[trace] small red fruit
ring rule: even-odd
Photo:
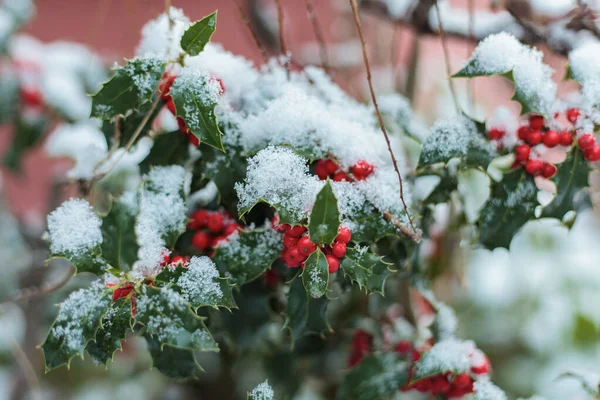
[[[559,139],[560,145],[565,146],[571,146],[573,141],[573,137],[571,133],[566,131],[559,133]]]
[[[198,232],[193,235],[192,242],[193,246],[199,250],[204,250],[208,248],[210,246],[211,240],[210,236],[207,233],[203,232]]]
[[[339,259],[344,257],[346,253],[346,243],[342,242],[337,242],[333,244],[332,249],[332,255]]]
[[[418,380],[415,384],[415,389],[422,393],[425,393],[430,392],[433,386],[433,382],[432,378],[425,378]]]
[[[471,377],[470,377],[469,373],[465,372],[463,372],[455,377],[453,381],[453,386],[457,388],[462,389],[469,387],[472,383]]]
[[[541,130],[544,126],[544,118],[540,115],[531,115],[529,119],[529,126],[534,130]]]
[[[518,145],[515,149],[515,157],[516,161],[521,162],[523,162],[528,160],[531,152],[531,149],[529,145],[523,144],[522,145]]]
[[[205,228],[208,222],[209,212],[206,210],[202,209],[197,211],[193,213],[191,217],[196,223],[198,227],[199,228]]]
[[[316,250],[317,246],[315,243],[310,240],[308,236],[304,236],[299,239],[299,240],[297,244],[298,250],[301,254],[305,256],[309,256],[311,254]]]
[[[533,146],[538,144],[541,143],[543,134],[541,130],[531,130],[528,134],[526,141],[531,145]]]
[[[333,181],[336,182],[345,181],[349,181],[349,179],[347,175],[342,171],[335,173],[332,178]]]
[[[326,259],[328,264],[328,269],[330,274],[336,273],[338,271],[340,264],[339,259],[332,255],[326,255]]]
[[[218,237],[214,237],[212,240],[211,246],[214,248],[218,247],[222,244],[228,242],[228,241],[227,237],[223,236],[216,236]]]
[[[338,169],[338,165],[334,162],[331,160],[327,159],[326,161],[325,159],[325,168],[328,174],[330,175],[335,173]]]
[[[183,265],[187,264],[188,260],[188,258],[184,256],[173,256],[170,261],[170,265],[174,265],[176,266],[180,264],[183,266]]]
[[[566,114],[567,118],[571,123],[575,124],[580,115],[580,113],[579,109],[575,108],[571,108],[567,110]]]
[[[21,87],[20,92],[21,98],[24,104],[31,107],[41,107],[44,103],[43,97],[41,93],[37,88],[31,87]]]
[[[411,341],[404,339],[402,340],[401,340],[395,345],[394,350],[399,353],[402,354],[408,354],[412,347]]]
[[[214,233],[220,233],[223,228],[224,223],[223,218],[220,214],[216,213],[213,213],[208,216],[207,226],[210,231]]]
[[[266,271],[265,272],[263,276],[264,282],[264,283],[267,287],[272,288],[276,286],[280,281],[281,279],[279,274],[274,269],[270,269]]]
[[[525,170],[531,175],[536,176],[541,174],[543,170],[544,164],[542,161],[538,160],[529,160],[525,165]]]
[[[234,223],[232,223],[225,225],[225,227],[223,229],[223,235],[225,236],[229,236],[234,233],[240,229],[240,227],[238,224]]]
[[[350,242],[352,236],[351,233],[350,229],[344,226],[340,226],[338,229],[338,234],[335,239],[336,242],[346,243],[346,244]]]
[[[326,167],[326,160],[322,159],[318,160],[315,166],[315,174],[320,178],[318,179],[325,180],[329,175],[329,174]]]
[[[369,176],[369,175],[373,173],[374,169],[374,166],[367,162],[368,161],[360,160],[353,166],[352,171],[357,180],[362,180]]]
[[[559,136],[558,132],[550,130],[543,135],[543,139],[542,140],[545,146],[551,148],[555,147],[559,144],[560,140],[560,136]]]
[[[299,240],[299,238],[291,235],[289,231],[288,233],[284,235],[283,239],[283,243],[285,248],[291,248],[296,246]]]
[[[556,174],[557,170],[557,168],[555,165],[548,163],[544,163],[542,171],[542,176],[547,179],[552,177]]]
[[[584,156],[588,161],[595,162],[600,160],[600,146],[596,145],[595,145],[590,148],[585,150],[584,152]]]
[[[484,356],[483,362],[479,365],[471,367],[471,371],[476,374],[485,374],[489,373],[490,369],[490,363],[486,356],[485,358]]]
[[[446,377],[446,376],[440,374],[440,375],[435,376],[432,380],[432,386],[431,393],[435,395],[438,394],[444,394],[450,391],[452,387],[451,383],[450,383]]]
[[[414,362],[416,362],[420,360],[421,358],[421,352],[418,350],[413,348],[411,351],[411,360]]]
[[[293,226],[289,231],[289,235],[299,238],[300,237],[307,231],[307,228],[301,225],[295,225],[297,226]]]
[[[286,252],[284,256],[284,260],[288,267],[291,268],[296,268],[300,266],[304,260],[303,258],[296,247],[292,247],[294,248],[291,248]]]
[[[519,139],[525,141],[526,141],[530,131],[532,130],[526,125],[522,125],[524,126],[519,127],[517,134]]]
[[[502,139],[505,135],[506,132],[502,129],[498,128],[491,128],[488,132],[488,137],[492,140],[498,140]]]
[[[593,147],[595,144],[595,139],[593,135],[589,133],[585,133],[578,138],[578,144],[581,149],[585,151],[586,150]]]
[[[164,253],[163,258],[160,264],[162,266],[163,266],[167,265],[170,261],[170,256],[169,254],[165,254]]]
[[[211,77],[210,79],[215,81],[219,84],[220,88],[219,96],[220,95],[222,95],[225,91],[225,87],[221,79],[215,75],[211,75]]]

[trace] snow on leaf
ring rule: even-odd
[[[213,13],[194,23],[186,30],[181,39],[181,48],[191,56],[195,56],[201,53],[215,31],[216,27],[217,11],[213,12]]]
[[[345,274],[362,289],[369,293],[378,292],[384,294],[384,289],[385,281],[391,272],[390,268],[392,264],[385,262],[382,257],[379,257],[369,251],[368,247],[362,247],[358,246],[348,248],[345,256],[342,261],[341,266]]]
[[[332,188],[331,184],[329,180],[317,195],[310,216],[308,226],[308,230],[310,238],[314,243],[323,244],[331,244],[337,235],[340,222],[340,214],[337,203],[337,200]]]
[[[326,293],[329,280],[328,262],[320,247],[308,257],[304,263],[304,269],[302,273],[302,280],[307,293],[314,298],[320,298]]]
[[[488,379],[480,379],[474,382],[474,400],[507,400],[507,397],[505,393]]]
[[[452,338],[437,342],[429,351],[423,353],[422,357],[416,364],[415,375],[414,380],[449,371],[456,373],[469,372],[473,362],[470,356],[476,349],[475,344],[470,341],[464,341]]]
[[[102,320],[100,328],[97,332],[95,338],[87,344],[86,351],[96,363],[106,365],[113,357],[116,352],[122,350],[122,342],[125,338],[127,331],[131,329],[131,302],[129,298],[122,298],[110,304],[108,309]]]
[[[181,38],[188,27],[190,22],[181,9],[171,7],[167,13],[163,13],[157,18],[146,23],[142,29],[142,38],[136,50],[136,54],[139,56],[150,54],[166,61],[176,59],[182,51],[180,44]]]
[[[254,388],[248,395],[247,400],[274,400],[274,392],[267,380]]]

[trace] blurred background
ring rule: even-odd
[[[600,224],[594,210],[584,211],[570,231],[555,221],[542,220],[527,224],[508,250],[466,250],[461,246],[442,255],[441,261],[448,266],[436,281],[437,296],[454,307],[460,317],[460,336],[472,339],[492,358],[495,382],[515,397],[539,394],[551,399],[586,399],[577,381],[556,378],[565,371],[600,372],[600,246]],[[54,287],[72,271],[65,264],[53,263],[50,268],[44,268],[45,251],[41,238],[47,213],[74,190],[64,176],[71,162],[48,156],[43,139],[23,154],[20,169],[0,168],[0,236],[0,338],[0,399],[104,399],[126,397],[130,399],[221,399],[206,382],[174,383],[149,369],[150,360],[142,341],[130,340],[107,368],[76,359],[68,372],[64,367],[44,375],[42,354],[36,347],[41,343],[57,310],[52,306],[88,280],[80,275],[59,289],[28,293],[27,287]],[[76,42],[88,48],[50,47],[39,59],[64,67],[57,59],[70,55],[81,60],[81,69],[98,69],[95,79],[100,82],[108,75],[104,68],[134,55],[143,25],[165,10],[164,0],[38,0],[33,18],[19,31],[42,43],[21,40],[16,47],[25,51],[54,42]],[[398,91],[410,99],[416,112],[428,126],[438,118],[454,115],[441,37],[415,32],[411,27],[390,22],[376,13],[363,13],[363,22],[371,59],[374,64],[374,83],[378,94]],[[283,0],[286,38],[295,65],[324,64],[338,83],[352,95],[366,102],[368,95],[361,52],[347,0],[313,0],[314,14],[324,41],[325,55],[303,0]],[[193,22],[218,9],[218,28],[213,39],[228,50],[260,63],[261,57],[239,15],[234,0],[172,0],[172,6],[181,8]],[[519,110],[508,102],[512,88],[498,78],[457,82],[457,92],[462,105],[481,118],[489,117],[500,104],[514,113]],[[276,7],[272,0],[245,0],[240,3],[271,55],[278,52]],[[450,37],[447,45],[452,71],[458,71],[475,46],[472,41]],[[555,68],[555,80],[562,80],[566,59],[545,48],[545,62]],[[451,7],[465,10],[469,5],[480,11],[491,11],[489,0],[449,1]],[[9,128],[0,131],[0,154],[8,152],[15,135]],[[439,214],[440,233],[444,231],[450,211],[441,207],[435,211]],[[478,199],[477,186],[465,183],[461,189]],[[251,372],[239,378],[248,381],[247,390],[256,382]],[[562,93],[569,93],[575,86],[561,84]],[[207,369],[207,383],[216,370]],[[301,398],[317,398],[308,391]]]

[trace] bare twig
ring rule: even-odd
[[[247,18],[243,9],[238,0],[231,0],[235,5],[237,9],[239,15],[250,34],[255,44],[261,55],[264,64],[267,64],[269,60],[265,49],[261,43],[255,31],[254,31],[250,22]]]
[[[165,11],[164,11],[167,16],[169,20],[169,28],[172,29],[173,29],[175,22],[172,17],[170,12],[171,8],[171,0],[165,0]]]
[[[319,48],[321,63],[322,66],[328,74],[330,74],[328,54],[327,48],[322,29],[314,9],[313,0],[305,0],[305,3],[309,20],[310,20]]]
[[[448,45],[443,27],[442,18],[437,0],[434,0],[434,4],[437,15],[439,28],[439,32],[444,54],[445,64],[447,73],[447,77],[457,114],[461,112],[456,91],[455,87],[454,82],[451,77],[452,75],[452,69],[451,65],[449,52]]]
[[[403,183],[402,177],[398,167],[394,153],[391,147],[391,143],[380,112],[377,101],[372,82],[371,70],[366,48],[366,44],[363,33],[357,6],[356,0],[349,0],[353,11],[355,23],[357,28],[361,43],[362,51],[365,67],[367,74],[367,79],[371,96],[378,120],[387,145],[390,156],[396,173],[398,178],[400,189],[400,199],[414,234],[410,237],[416,241],[420,241],[420,235],[414,225],[404,198]]]
[[[74,266],[70,265],[65,274],[63,278],[55,282],[51,282],[45,283],[39,286],[25,288],[19,291],[19,293],[14,296],[10,297],[2,302],[1,304],[12,302],[17,302],[25,300],[29,300],[35,298],[41,297],[58,289],[65,285],[72,277],[75,270]]]
[[[418,72],[418,68],[421,44],[421,36],[419,32],[415,32],[415,37],[412,43],[410,53],[410,57],[409,61],[405,87],[404,88],[404,95],[409,99],[411,104],[413,104],[415,99],[417,83]]]
[[[284,65],[286,69],[288,78],[289,80],[290,74],[290,63],[289,59],[288,50],[285,38],[284,21],[284,14],[282,6],[280,0],[275,0],[276,5],[278,14],[279,36],[280,51],[283,56],[285,60]]]

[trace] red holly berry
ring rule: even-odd
[[[339,226],[338,230],[338,234],[335,239],[336,242],[346,243],[346,244],[350,242],[352,236],[351,233],[350,229],[344,226]]]
[[[491,128],[488,132],[488,137],[492,140],[498,140],[502,139],[505,135],[506,132],[502,129],[498,128]]]
[[[329,175],[329,174],[326,167],[326,161],[328,160],[320,159],[322,160],[318,160],[315,166],[315,174],[320,178],[318,179],[325,180]]]
[[[556,174],[557,170],[557,168],[555,165],[548,163],[544,163],[542,171],[542,176],[547,179],[552,177]]]
[[[220,233],[223,228],[224,223],[223,218],[220,214],[216,213],[213,213],[208,216],[207,226],[210,231],[214,233]]]
[[[518,138],[521,140],[526,141],[530,131],[532,130],[526,125],[524,125],[520,127],[519,128],[517,132]]]
[[[288,267],[291,268],[296,268],[300,266],[304,260],[304,259],[297,249],[297,247],[292,247],[285,252],[284,256],[284,260]]]
[[[416,362],[420,360],[421,356],[421,352],[418,350],[413,348],[411,351],[411,360],[414,362]]]
[[[225,87],[221,79],[215,75],[211,75],[211,80],[212,80],[216,81],[219,85],[220,86],[220,90],[219,94],[222,95],[225,91]]]
[[[515,157],[516,161],[521,162],[523,162],[528,160],[531,152],[531,149],[529,145],[523,144],[522,145],[518,145],[515,149]]]
[[[374,166],[367,162],[368,161],[360,160],[352,167],[352,172],[356,179],[359,180],[363,180],[371,174],[372,174],[374,170]]]
[[[274,269],[270,269],[266,271],[265,272],[263,276],[264,283],[267,287],[272,288],[276,286],[280,281],[280,276]]]
[[[328,175],[334,174],[338,169],[339,168],[337,164],[331,160],[327,159],[324,164],[325,166],[326,172],[327,170]]]
[[[24,87],[26,86],[20,88],[20,93],[21,99],[24,105],[32,107],[41,107],[44,103],[43,97],[41,92],[37,88],[33,87]]]
[[[342,242],[337,242],[333,244],[332,249],[332,255],[339,259],[344,257],[346,253],[346,243]]]
[[[234,223],[232,223],[225,225],[225,227],[223,229],[223,235],[225,236],[229,236],[234,233],[240,229],[240,227],[238,224]]]
[[[488,374],[491,366],[489,360],[484,356],[481,364],[474,366],[471,367],[471,372],[478,375],[483,374]]]
[[[432,384],[431,393],[435,395],[442,394],[444,394],[450,391],[452,387],[451,383],[450,383],[445,375],[438,375],[432,378]]]
[[[418,380],[415,384],[415,389],[422,393],[426,393],[430,392],[433,386],[433,384],[432,379],[428,378]]]
[[[412,347],[411,341],[404,339],[402,340],[401,340],[395,345],[394,350],[399,353],[402,354],[408,354]]]
[[[560,140],[560,136],[559,136],[558,132],[550,130],[543,135],[543,139],[542,140],[545,146],[551,148],[555,147],[559,144]]]
[[[560,145],[565,146],[571,146],[573,141],[573,137],[571,133],[566,131],[559,133],[559,139]]]
[[[173,256],[170,261],[170,265],[174,265],[176,266],[181,264],[182,266],[188,263],[189,259],[188,257],[184,256]]]
[[[585,151],[586,150],[593,147],[595,144],[595,139],[593,135],[589,133],[583,133],[578,139],[578,144],[581,149]]]
[[[206,210],[202,209],[195,212],[191,215],[191,217],[196,223],[198,227],[198,229],[206,227],[208,222],[209,212]]]
[[[131,292],[135,286],[131,283],[127,283],[117,288],[113,291],[113,295],[112,300],[113,302],[121,298],[128,296]]]
[[[345,181],[349,181],[349,179],[347,175],[342,171],[335,173],[332,178],[333,181],[336,182]]]
[[[340,263],[339,259],[332,255],[326,255],[326,259],[328,264],[328,269],[330,274],[336,273],[339,269]]]
[[[298,250],[301,254],[305,256],[309,256],[311,254],[316,250],[317,246],[314,242],[312,242],[308,236],[304,236],[299,239],[299,240],[297,244]]]
[[[170,256],[169,254],[165,254],[164,253],[163,258],[160,264],[162,266],[163,266],[167,265],[170,261]]]
[[[352,367],[359,363],[363,359],[365,355],[371,352],[373,344],[373,339],[371,335],[367,332],[363,330],[357,330],[352,339],[352,343],[351,344],[352,348],[348,362],[349,366]]]
[[[285,248],[291,248],[296,246],[299,240],[299,238],[290,234],[291,231],[284,235],[283,240],[283,244]]]
[[[218,247],[224,243],[228,242],[228,238],[224,236],[217,236],[212,239],[211,245],[213,248],[217,248]]]
[[[541,130],[531,130],[528,134],[526,141],[531,145],[533,146],[538,144],[541,143],[543,135]]]
[[[204,250],[208,248],[210,246],[211,240],[210,236],[207,233],[203,232],[196,232],[192,238],[192,242],[193,246],[199,250]]]
[[[589,161],[595,162],[600,160],[600,146],[596,145],[595,145],[590,148],[586,149],[584,152],[584,157]]]
[[[457,388],[462,389],[469,387],[472,383],[472,380],[468,372],[463,372],[455,377],[453,381],[453,386]]]
[[[307,228],[301,225],[295,225],[297,226],[293,226],[289,231],[289,234],[298,238],[300,238],[307,230]]]
[[[536,176],[541,174],[543,170],[544,164],[542,161],[538,160],[529,160],[525,165],[525,170],[531,175]]]
[[[580,115],[580,113],[579,109],[575,108],[569,108],[566,113],[567,118],[571,123],[575,124]]]
[[[540,115],[531,115],[529,119],[529,126],[534,130],[541,130],[544,126],[544,118]]]

